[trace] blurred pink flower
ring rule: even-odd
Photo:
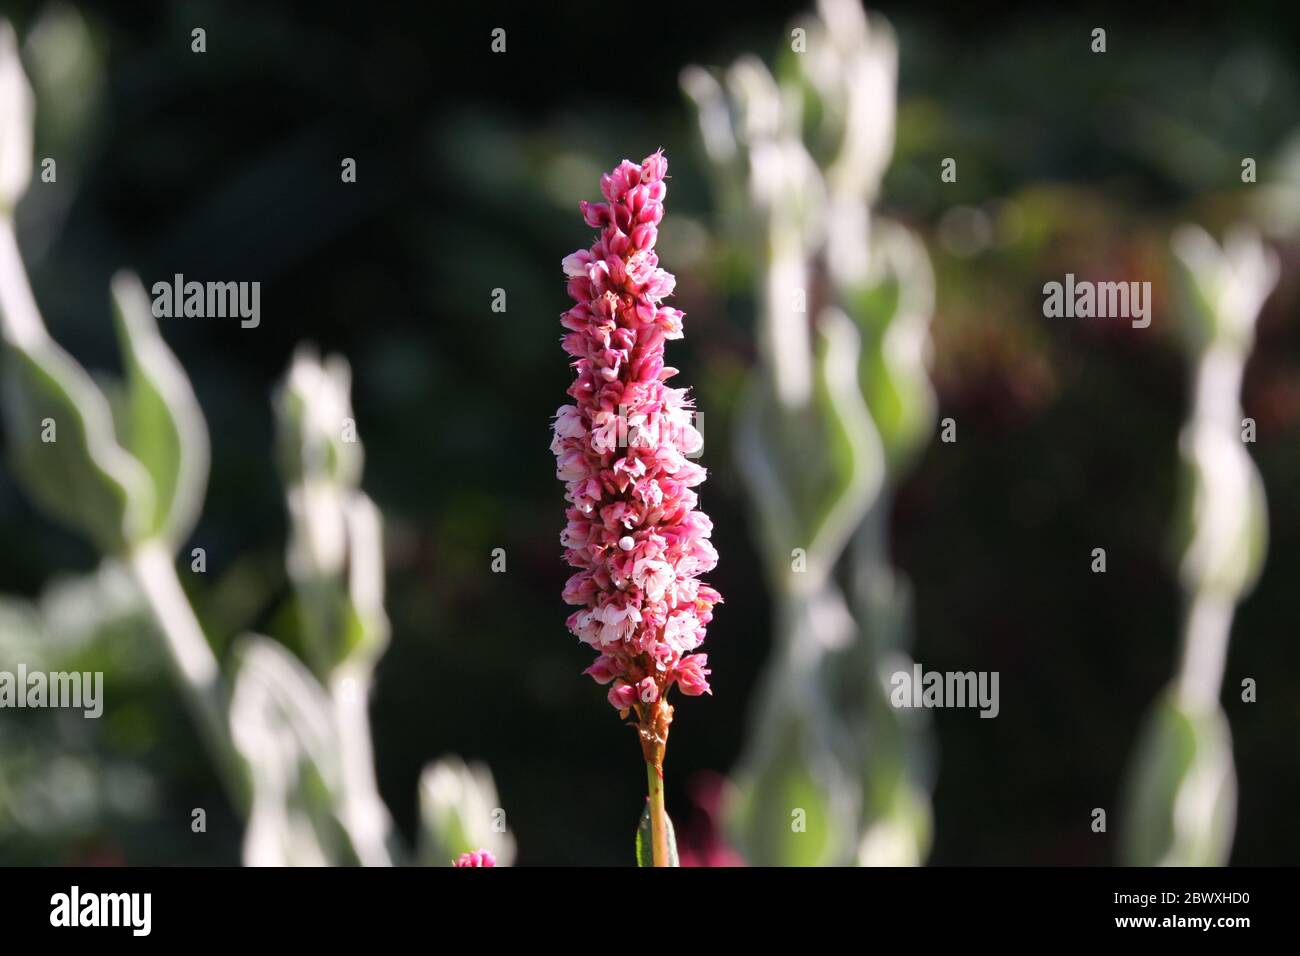
[[[456,868],[468,867],[495,867],[496,863],[495,858],[491,852],[485,849],[481,849],[476,851],[464,853],[453,863]]]
[[[712,771],[702,771],[694,774],[688,782],[687,789],[691,811],[678,836],[679,859],[682,867],[739,867],[745,865],[743,857],[726,842],[722,825],[723,805],[730,797],[731,784],[724,776]]]

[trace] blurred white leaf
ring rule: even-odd
[[[420,859],[425,866],[448,866],[462,853],[485,848],[494,854],[498,866],[508,866],[515,860],[515,841],[506,824],[505,818],[490,771],[481,764],[468,765],[458,757],[445,757],[426,767],[420,778],[421,832],[420,839]]]
[[[1256,231],[1243,225],[1231,229],[1222,247],[1201,227],[1189,224],[1181,227],[1173,234],[1172,245],[1176,264],[1181,267],[1176,274],[1189,321],[1193,322],[1194,347],[1219,339],[1247,352],[1253,342],[1254,326],[1260,310],[1276,284],[1279,274],[1279,264],[1276,254],[1263,243]]]
[[[344,488],[356,488],[363,466],[363,449],[355,430],[350,394],[351,373],[347,361],[332,355],[322,363],[310,348],[300,347],[295,353],[288,374],[276,394],[275,403],[279,425],[278,438],[281,468],[287,483],[311,485],[320,482]]]
[[[249,765],[253,785],[252,804],[244,842],[244,862],[251,866],[319,866],[345,859],[345,841],[334,815],[334,795],[340,791],[341,776],[330,704],[322,688],[296,658],[274,641],[257,635],[248,635],[237,652],[238,666],[230,709],[230,726],[235,746]]]
[[[3,391],[0,395],[13,471],[27,493],[48,512],[91,539],[104,554],[123,554],[130,545],[145,538],[153,511],[153,488],[147,470],[116,442],[108,401],[86,372],[47,336],[24,347],[5,342]],[[7,307],[4,290],[0,288],[0,313]],[[7,278],[0,273],[1,287]]]
[[[26,190],[31,177],[32,155],[32,125],[34,106],[34,97],[20,60],[16,35],[9,21],[0,19],[0,216],[7,216]]]

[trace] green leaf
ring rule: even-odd
[[[145,290],[135,275],[119,273],[112,281],[114,316],[127,376],[127,405],[123,444],[148,471],[155,487],[154,506],[147,530],[176,548],[190,534],[201,510],[209,466],[209,443],[205,421],[188,378],[160,335]]]
[[[639,822],[636,833],[636,857],[638,867],[654,867],[652,822],[649,802],[647,801]],[[671,820],[665,811],[664,818],[667,832],[668,852],[668,865],[672,867],[680,866],[674,827]]]
[[[873,274],[859,286],[845,285],[837,290],[847,313],[859,328],[863,341],[859,370],[860,387],[880,434],[891,476],[897,476],[907,469],[933,427],[935,397],[928,373],[930,319],[934,301],[934,277],[923,244],[905,228],[885,219],[873,223]]]
[[[804,410],[784,410],[763,378],[756,375],[739,414],[736,453],[750,482],[761,517],[770,576],[783,588],[815,589],[829,576],[847,541],[881,487],[884,461],[878,436],[858,387],[859,336],[851,321],[837,309],[825,309],[820,318],[818,351],[814,367],[814,400]],[[791,550],[800,547],[807,552],[807,573],[795,575],[791,569]]]
[[[863,833],[857,849],[856,863],[861,866],[920,866],[929,851],[933,825],[930,801],[926,791],[902,780],[891,789],[889,805],[881,812],[863,820]]]
[[[290,520],[290,536],[287,567],[296,592],[304,639],[312,667],[324,681],[345,661],[375,661],[388,642],[388,624],[383,604],[382,522],[377,506],[357,489],[363,465],[363,451],[356,434],[349,392],[350,372],[346,361],[334,355],[322,361],[309,349],[299,349],[275,396],[278,453]]]
[[[1226,345],[1234,351],[1248,352],[1253,342],[1255,323],[1263,304],[1276,285],[1279,275],[1279,264],[1276,254],[1265,246],[1257,232],[1251,227],[1239,224],[1230,229],[1221,246],[1200,226],[1184,225],[1176,230],[1172,238],[1174,286],[1183,320],[1181,331],[1185,344],[1194,355],[1216,344]]]
[[[1123,847],[1126,864],[1135,865],[1221,866],[1226,863],[1235,822],[1236,782],[1229,729],[1221,709],[1196,714],[1180,706],[1173,694],[1168,692],[1157,703],[1138,745],[1127,801]]]
[[[31,670],[48,670],[49,641],[43,631],[41,618],[37,609],[28,601],[18,597],[0,595],[0,666],[8,670],[20,662],[26,663]]]
[[[347,361],[339,356],[330,356],[321,361],[310,348],[300,347],[295,353],[289,370],[277,390],[275,397],[277,458],[286,486],[319,482],[346,489],[357,488],[363,468],[364,452],[356,432],[350,396],[351,371]]]
[[[753,866],[817,866],[850,864],[855,848],[858,793],[854,772],[841,761],[837,745],[847,742],[841,726],[828,709],[825,656],[817,651],[833,639],[825,619],[830,617],[829,593],[821,598],[794,598],[778,607],[777,653],[756,695],[760,703],[725,815],[731,840]]]
[[[83,369],[44,334],[17,344],[7,340],[4,354],[3,413],[14,473],[32,499],[58,519],[91,538],[104,553],[120,554],[147,532],[153,507],[153,492],[147,471],[116,443],[108,401]]]
[[[345,521],[348,539],[348,579],[347,604],[349,612],[349,624],[342,651],[344,659],[374,661],[382,654],[388,643],[389,624],[384,606],[384,565],[382,535],[382,516],[377,506],[368,496],[358,491],[350,493],[345,504]]]
[[[740,774],[729,816],[731,838],[752,866],[807,866],[844,865],[854,849],[851,822],[834,798],[849,792],[848,781],[833,769],[834,759],[824,742],[815,741],[805,716],[788,707],[772,721],[762,742],[764,750],[750,771]]]

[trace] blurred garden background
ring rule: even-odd
[[[771,611],[731,437],[743,376],[755,359],[752,266],[727,233],[679,75],[690,64],[724,64],[749,51],[771,62],[805,4],[400,5],[6,2],[37,97],[36,156],[57,158],[58,182],[33,185],[16,215],[18,234],[50,332],[92,371],[118,368],[107,293],[110,274],[262,282],[260,327],[219,319],[161,319],[162,333],[191,378],[211,430],[212,468],[203,515],[187,546],[207,549],[207,573],[182,577],[219,658],[250,628],[295,646],[296,625],[284,563],[286,516],[273,456],[272,390],[301,340],[350,360],[354,411],[366,452],[363,486],[384,513],[391,645],[378,666],[371,711],[379,789],[402,832],[415,833],[420,768],[447,752],[490,766],[523,864],[626,864],[645,792],[636,742],[582,671],[591,656],[564,628],[563,497],[548,447],[550,422],[572,376],[557,341],[566,300],[560,258],[591,241],[577,202],[596,198],[601,171],[664,147],[672,172],[659,255],[677,279],[687,336],[667,351],[702,411],[708,481],[701,490],[721,562],[708,579],[726,598],[708,632],[714,696],[680,701],[667,765],[668,805],[685,848],[703,832],[701,798],[741,754],[758,676],[771,648]],[[934,268],[933,371],[938,417],[957,421],[957,442],[930,441],[893,500],[891,554],[913,585],[913,656],[928,669],[1000,671],[1001,716],[988,721],[962,710],[935,712],[934,864],[1097,864],[1117,862],[1117,816],[1105,834],[1089,829],[1093,807],[1117,808],[1140,719],[1174,669],[1180,601],[1171,542],[1188,383],[1169,286],[1169,234],[1178,223],[1255,222],[1282,259],[1281,281],[1260,317],[1242,403],[1259,428],[1250,450],[1267,488],[1270,542],[1262,579],[1239,611],[1224,682],[1240,790],[1233,864],[1300,861],[1300,623],[1293,575],[1300,562],[1300,282],[1300,40],[1294,8],[1281,3],[1118,7],[1077,14],[883,2],[900,46],[896,145],[878,207],[922,236]],[[103,719],[50,711],[0,713],[0,863],[238,863],[242,830],[151,638],[135,592],[82,542],[40,514],[0,466],[0,662],[37,658],[106,674]],[[1153,283],[1152,327],[1043,318],[1042,285],[1070,273]],[[1258,681],[1258,702],[1243,705],[1237,689],[1244,677]],[[1089,573],[1092,548],[1107,549],[1107,574]],[[208,809],[208,832],[191,832],[193,807]],[[943,158],[957,158],[957,182],[939,181]],[[1242,183],[1242,158],[1257,160],[1258,183]],[[207,53],[190,52],[193,28],[206,29]],[[1104,55],[1088,48],[1096,26],[1108,31]],[[343,158],[356,159],[357,182],[339,181]],[[489,50],[495,27],[506,29],[506,53]]]

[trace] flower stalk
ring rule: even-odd
[[[669,858],[667,820],[664,796],[664,782],[661,767],[647,760],[648,800],[652,831],[652,845],[653,863],[655,867],[670,866]]]
[[[142,543],[133,549],[129,559],[130,568],[143,595],[188,706],[203,739],[219,769],[222,782],[233,805],[244,815],[249,811],[250,798],[247,768],[235,750],[226,716],[228,705],[217,661],[178,579],[170,550],[163,542],[151,540]]]

